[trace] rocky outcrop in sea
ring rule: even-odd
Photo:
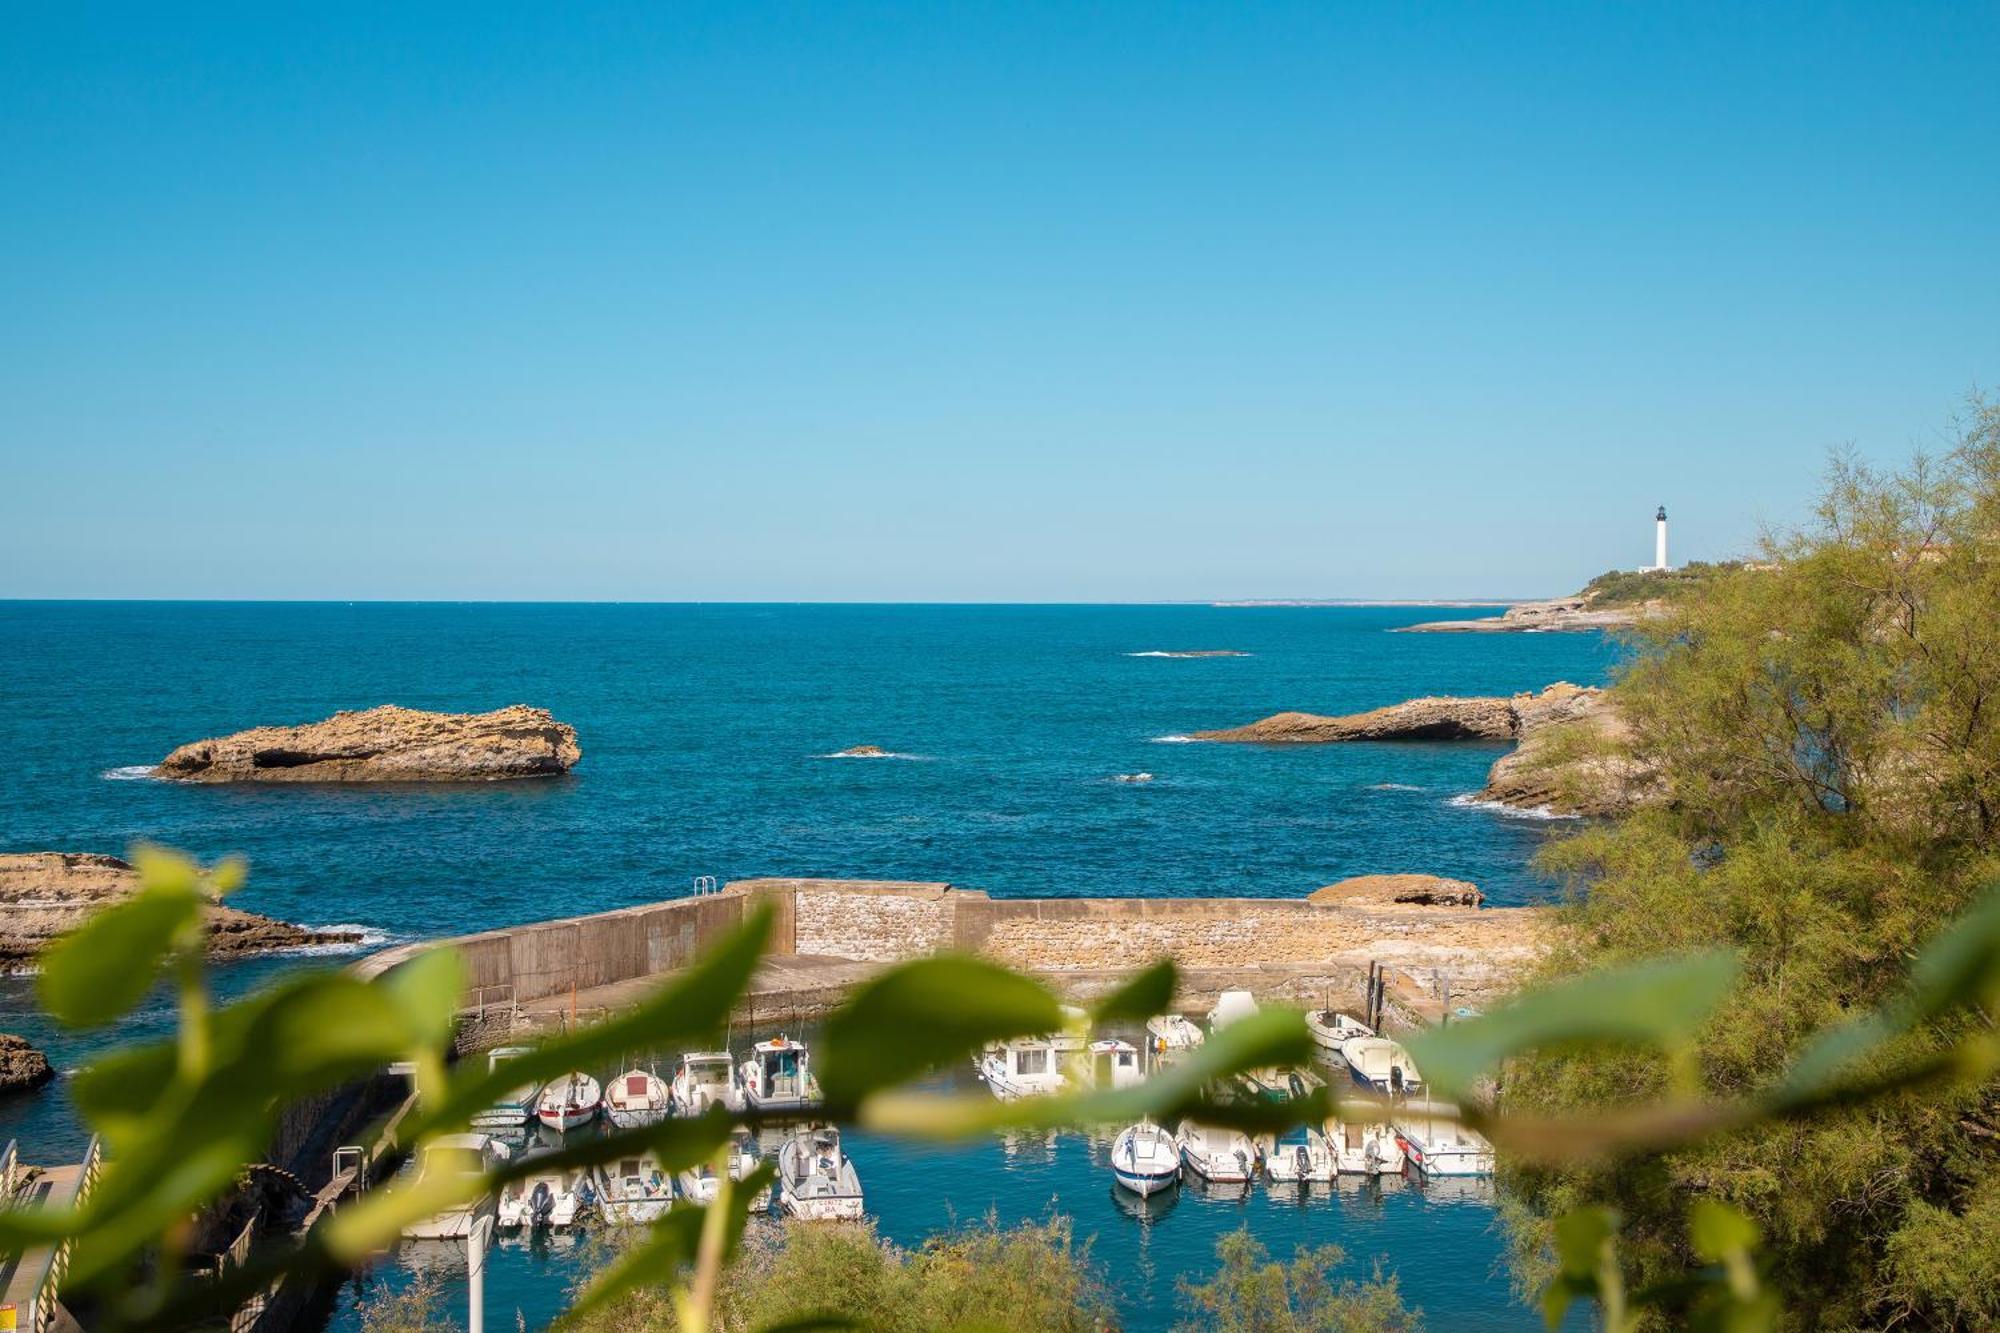
[[[183,745],[168,755],[153,772],[155,777],[192,782],[469,782],[554,776],[568,771],[582,757],[573,728],[555,720],[547,710],[517,705],[479,714],[447,714],[386,705],[366,710],[340,712],[323,721],[297,726],[267,726]]]
[[[1315,890],[1307,896],[1307,902],[1322,906],[1389,907],[1480,907],[1484,900],[1482,892],[1472,882],[1419,873],[1390,873],[1353,877]]]
[[[50,1081],[54,1075],[47,1057],[23,1038],[10,1034],[0,1034],[0,1094],[34,1089]]]
[[[1245,743],[1302,744],[1365,741],[1453,740],[1514,741],[1517,748],[1494,763],[1485,787],[1474,799],[1547,815],[1618,815],[1661,798],[1656,767],[1635,753],[1631,731],[1604,690],[1559,681],[1538,692],[1504,696],[1429,696],[1357,714],[1328,716],[1296,712],[1281,713],[1238,728],[1194,733],[1196,740]]]
[[[1394,632],[1490,633],[1601,630],[1627,627],[1656,611],[1656,603],[1597,608],[1583,595],[1569,597],[1516,604],[1498,616],[1429,622],[1402,627]]]
[[[129,863],[112,856],[89,853],[42,852],[0,855],[0,966],[30,963],[51,941],[81,924],[86,917],[137,892],[138,874]],[[228,958],[306,946],[356,944],[362,938],[354,932],[313,930],[216,903],[207,908],[207,949],[211,957]]]

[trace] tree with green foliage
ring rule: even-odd
[[[1209,1281],[1196,1284],[1182,1276],[1178,1285],[1179,1298],[1191,1315],[1178,1326],[1179,1333],[1418,1333],[1423,1327],[1422,1311],[1405,1307],[1395,1275],[1384,1277],[1379,1267],[1367,1282],[1332,1277],[1347,1259],[1340,1246],[1299,1247],[1290,1263],[1277,1262],[1246,1226],[1218,1241],[1219,1269]]]
[[[1084,1333],[1116,1327],[1103,1274],[1063,1216],[1002,1229],[990,1215],[981,1224],[954,1228],[911,1250],[887,1242],[867,1223],[784,1222],[753,1225],[746,1233],[740,1256],[723,1277],[716,1304],[716,1328],[727,1330],[793,1326],[816,1319],[849,1320],[881,1333],[924,1333],[928,1330],[1029,1329]],[[641,1284],[561,1324],[564,1333],[676,1333],[680,1326],[672,1296],[665,1284]],[[598,1242],[605,1250],[594,1270],[607,1266],[631,1246],[628,1236],[611,1235]]]
[[[1550,980],[1721,946],[1739,958],[1739,981],[1673,1059],[1551,1048],[1508,1064],[1500,1106],[1508,1115],[1559,1116],[1681,1097],[1740,1099],[1778,1088],[1824,1030],[1849,1026],[1851,1065],[1927,1070],[1866,1104],[1753,1123],[1660,1153],[1540,1166],[1516,1160],[1506,1177],[1522,1284],[1539,1288],[1561,1262],[1556,1220],[1583,1204],[1610,1208],[1630,1283],[1662,1294],[1651,1317],[1673,1327],[1695,1317],[1697,1290],[1672,1287],[1708,1263],[1688,1223],[1695,1202],[1727,1202],[1762,1235],[1762,1270],[1796,1328],[2000,1326],[2000,1096],[1991,1058],[1951,1060],[1953,1050],[1993,1050],[1991,1001],[1890,1029],[1855,1022],[1872,1008],[1896,1005],[1910,960],[2000,874],[2000,409],[1975,404],[1954,450],[1890,475],[1837,459],[1810,526],[1770,540],[1759,565],[1721,573],[1632,632],[1636,653],[1612,691],[1642,753],[1659,767],[1667,799],[1659,808],[1560,841],[1544,857],[1579,890],[1543,974]]]

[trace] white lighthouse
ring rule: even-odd
[[[1651,570],[1664,572],[1670,568],[1668,561],[1668,522],[1667,513],[1663,505],[1658,508],[1656,515],[1656,558]]]

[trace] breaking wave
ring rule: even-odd
[[[1150,738],[1151,743],[1168,744],[1200,743],[1197,737],[1180,734],[1169,734]]]
[[[1475,794],[1461,794],[1448,799],[1447,804],[1455,807],[1484,810],[1514,818],[1542,821],[1559,821],[1580,819],[1578,815],[1556,811],[1547,807],[1515,807],[1501,802],[1481,799]]]
[[[855,753],[844,751],[838,751],[814,756],[823,759],[858,760],[890,760],[925,761],[927,756],[909,753],[884,751],[879,753]]]
[[[1370,785],[1369,790],[1384,791],[1401,791],[1420,792],[1427,789],[1417,785],[1395,782],[1384,782]]]
[[[322,933],[351,933],[357,935],[357,939],[351,941],[302,945],[274,951],[289,956],[336,956],[361,953],[408,942],[415,937],[385,930],[359,923],[336,923],[327,925],[302,925],[302,929]]]
[[[153,765],[134,765],[116,767],[105,770],[100,776],[105,780],[116,781],[126,781],[149,780],[153,778]]]

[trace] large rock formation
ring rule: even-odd
[[[1631,728],[1608,698],[1599,695],[1586,706],[1548,710],[1524,724],[1517,748],[1495,762],[1477,799],[1541,813],[1580,816],[1618,816],[1665,798],[1658,766],[1635,753]]]
[[[0,856],[0,940],[0,964],[18,964],[32,960],[55,938],[80,924],[87,916],[137,892],[138,878],[132,866],[116,857],[86,853],[43,852]],[[360,937],[354,933],[317,931],[268,918],[216,903],[207,909],[208,951],[214,957],[230,957],[314,945],[358,943]]]
[[[465,782],[549,776],[567,772],[581,757],[574,730],[544,710],[517,705],[482,714],[442,714],[387,705],[363,711],[343,711],[324,721],[293,727],[268,726],[179,746],[154,771],[161,778],[201,782]]]
[[[0,1094],[28,1090],[41,1086],[52,1079],[53,1071],[45,1055],[20,1036],[0,1033]]]
[[[1516,741],[1518,748],[1496,761],[1478,798],[1519,809],[1558,815],[1615,815],[1663,798],[1656,767],[1634,753],[1632,732],[1601,689],[1558,682],[1539,692],[1511,696],[1427,697],[1358,714],[1331,717],[1295,712],[1281,713],[1243,727],[1194,734],[1198,740],[1281,744],[1362,741],[1439,740]]]
[[[1307,896],[1306,902],[1321,906],[1396,907],[1480,907],[1483,902],[1483,894],[1472,882],[1419,873],[1390,873],[1353,877],[1315,890]]]
[[[1579,696],[1595,696],[1600,692],[1560,682],[1535,695],[1497,696],[1429,696],[1356,714],[1329,717],[1299,712],[1283,712],[1238,728],[1194,733],[1197,740],[1260,743],[1324,743],[1354,741],[1430,740],[1515,740],[1521,735],[1523,715],[1539,718],[1550,713],[1577,708]]]

